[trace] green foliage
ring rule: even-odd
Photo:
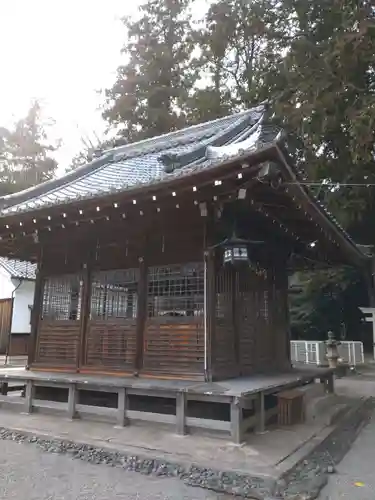
[[[116,83],[106,91],[106,108],[103,115],[108,122],[119,129],[119,134],[129,141],[137,140],[168,132],[182,127],[186,122],[184,107],[196,78],[196,72],[192,66],[194,38],[189,11],[190,0],[150,0],[140,7],[140,18],[135,20],[127,18],[123,20],[128,36],[128,41],[123,49],[124,56],[129,60],[126,64],[118,68]]]
[[[272,75],[278,113],[284,117],[289,129],[298,135],[303,145],[303,159],[312,178],[319,179],[328,177],[341,183],[375,182],[374,142],[375,138],[375,73],[374,69],[375,39],[375,14],[370,2],[342,0],[319,0],[312,2],[304,0],[285,0],[284,5],[290,4],[295,22],[295,35],[279,70],[280,75]],[[373,204],[373,190],[365,189],[342,188],[327,200],[346,224],[355,224]]]
[[[251,2],[245,2],[241,0],[220,0],[211,5],[205,19],[205,28],[202,34],[202,38],[207,60],[207,69],[212,75],[214,83],[220,75],[221,79],[220,88],[226,98],[230,97],[231,106],[243,107],[252,105],[270,97],[265,81],[267,74],[275,70],[286,47],[284,34],[289,25],[287,17],[282,6],[278,0],[255,0]],[[230,90],[230,96],[224,94]],[[219,87],[215,82],[215,88]]]
[[[342,268],[340,269],[332,269],[316,272],[298,273],[297,282],[301,289],[301,293],[291,294],[290,299],[290,309],[293,338],[308,340],[322,340],[326,338],[329,330],[333,331],[337,337],[341,336],[343,324],[350,338],[360,340],[360,330],[357,326],[360,324],[362,315],[358,307],[367,303],[366,289],[363,278],[357,270],[350,268]]]
[[[31,106],[25,118],[19,120],[11,130],[0,128],[0,194],[3,195],[22,190],[50,179],[52,178],[57,167],[57,162],[51,155],[57,148],[50,144],[47,137],[46,127],[42,120],[41,107],[36,100]]]

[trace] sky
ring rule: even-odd
[[[98,93],[101,89],[109,87],[114,80],[116,68],[122,61],[120,50],[125,41],[126,34],[120,20],[122,16],[136,13],[141,0],[0,0],[0,57],[1,67],[0,90],[0,125],[9,127],[16,119],[25,115],[32,100],[36,98],[41,100],[46,118],[52,118],[56,124],[50,129],[51,136],[62,141],[57,157],[61,172],[68,166],[72,156],[82,148],[81,136],[92,137],[95,132],[99,135],[104,134],[105,124],[101,118],[99,108],[104,98]]]

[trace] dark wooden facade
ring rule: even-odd
[[[92,240],[94,225],[72,227],[67,242],[47,238],[41,245],[42,250],[36,297],[36,309],[39,313],[34,319],[34,345],[29,364],[34,368],[50,368],[70,371],[133,374],[144,376],[219,379],[288,367],[287,267],[270,261],[268,268],[243,265],[240,269],[222,265],[222,249],[211,249],[207,241],[208,227],[212,227],[212,237],[220,237],[222,222],[210,214],[204,217],[193,199],[185,207],[179,206],[166,217],[143,217],[136,223],[120,216],[117,224],[105,218],[95,226],[99,231]]]
[[[38,268],[28,365],[33,368],[86,373],[123,374],[146,377],[217,380],[262,372],[280,371],[289,368],[288,272],[295,266],[344,264],[367,265],[366,258],[323,208],[316,203],[299,182],[286,151],[274,142],[252,153],[244,152],[207,168],[188,171],[188,175],[173,175],[161,181],[70,202],[5,213],[0,238],[0,251],[4,255],[37,261]],[[239,237],[265,242],[247,263],[238,268],[223,264],[223,250],[216,245],[232,234],[234,226]],[[18,202],[27,203],[29,193],[19,195]],[[35,188],[38,196],[48,188]]]

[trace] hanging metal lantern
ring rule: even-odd
[[[255,241],[242,239],[237,237],[234,233],[231,238],[228,238],[213,247],[219,247],[223,248],[223,265],[238,265],[245,264],[249,265],[253,260],[257,261],[254,249],[265,243],[262,241]]]
[[[246,241],[235,237],[226,240],[221,244],[224,250],[223,259],[223,265],[230,264],[234,265],[242,263],[249,263],[249,257],[247,243]]]

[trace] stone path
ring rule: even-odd
[[[337,467],[337,473],[330,476],[328,484],[323,490],[319,498],[322,500],[343,500],[347,499],[354,500],[374,500],[375,496],[375,415],[373,414],[372,418],[368,425],[364,428],[349,452]]]
[[[181,481],[171,478],[157,478],[102,465],[95,465],[72,459],[68,456],[42,452],[32,445],[19,443],[12,441],[2,441],[0,448],[0,499],[5,500],[15,499],[42,500],[107,500],[112,499],[137,500],[223,500],[228,497],[205,490],[187,486]]]

